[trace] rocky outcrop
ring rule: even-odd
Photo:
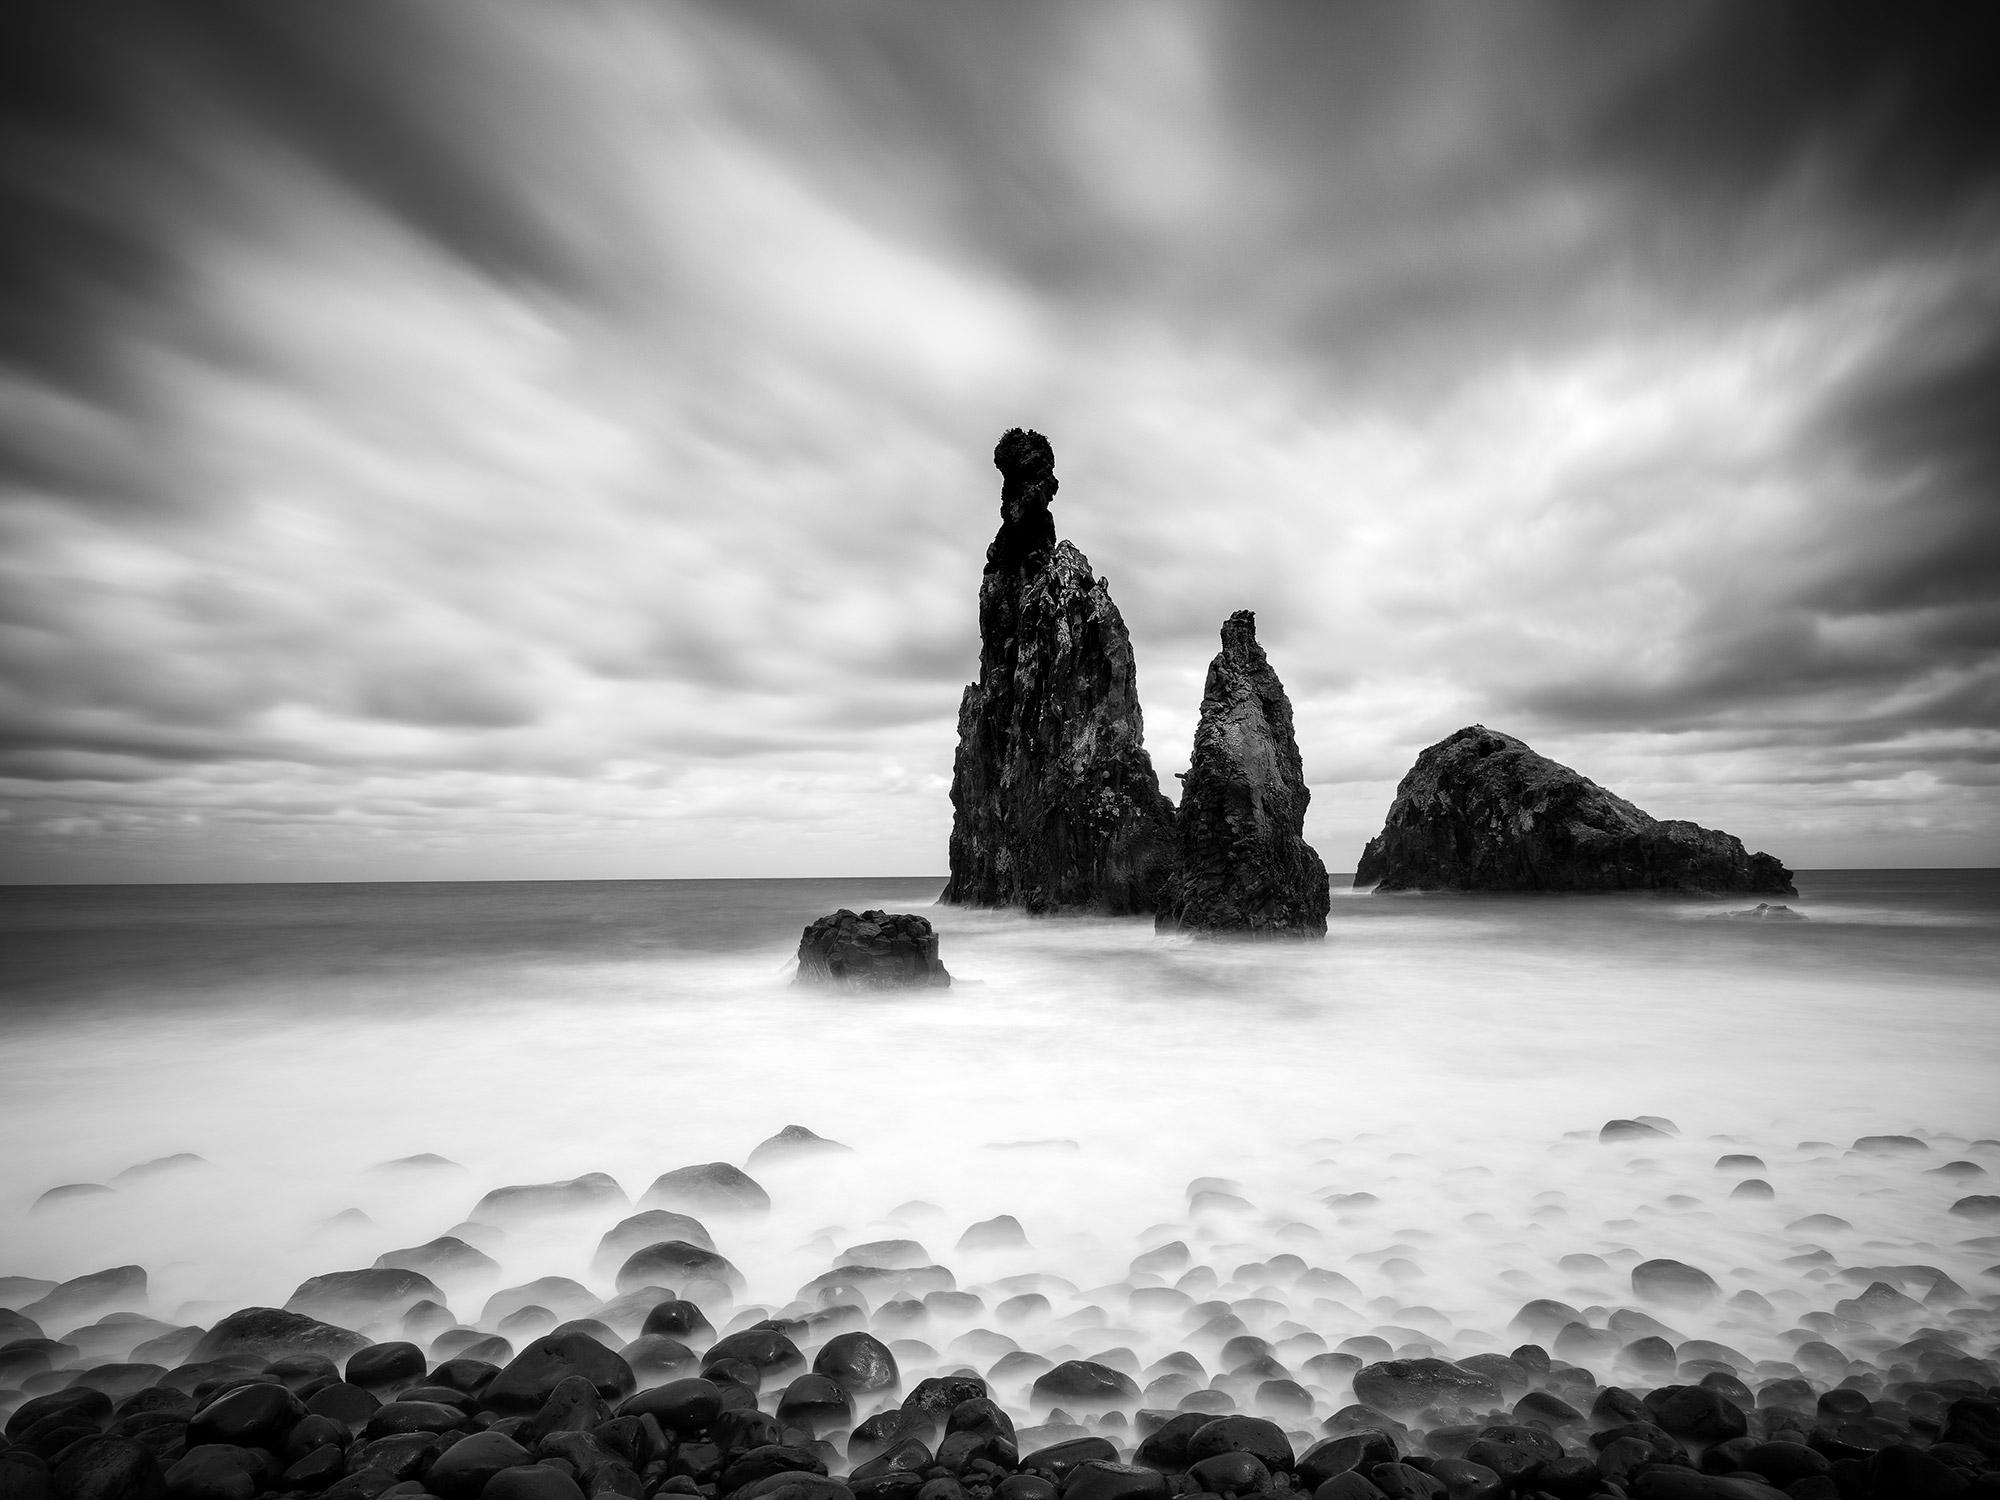
[[[1382,890],[1537,891],[1669,890],[1696,893],[1796,893],[1789,870],[1769,853],[1748,854],[1738,838],[1685,821],[1656,819],[1571,769],[1538,755],[1520,740],[1475,724],[1426,749],[1400,784],[1382,833],[1367,844],[1353,883]]]
[[[844,908],[805,927],[797,953],[796,984],[851,990],[950,986],[951,978],[939,959],[937,935],[925,917],[874,910],[859,913]]]
[[[1002,475],[1001,526],[988,550],[980,592],[981,670],[962,698],[951,798],[950,880],[940,900],[949,904],[1020,907],[1032,912],[1093,911],[1116,914],[1152,911],[1174,864],[1174,813],[1145,750],[1130,640],[1107,586],[1073,544],[1057,540],[1049,508],[1058,488],[1051,445],[1038,433],[1013,429],[1001,438],[993,458]]]
[[[1319,856],[1303,839],[1303,820],[1310,798],[1294,733],[1291,705],[1256,636],[1254,613],[1239,610],[1221,627],[1222,648],[1209,666],[1191,760],[1178,815],[1179,868],[1163,895],[1156,924],[1159,930],[1279,936],[1324,936],[1330,902],[1327,872]]]

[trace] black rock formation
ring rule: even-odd
[[[980,677],[963,694],[951,797],[950,880],[939,900],[948,904],[1021,907],[1031,912],[1090,911],[1118,914],[1152,911],[1174,864],[1174,813],[1145,750],[1130,640],[1107,587],[1072,543],[1057,540],[1049,508],[1058,488],[1051,445],[1038,433],[1013,428],[998,443],[993,458],[1003,477],[1000,528],[989,548],[980,590]]]
[[[952,980],[938,957],[938,940],[930,922],[922,916],[873,910],[858,914],[843,908],[806,926],[798,950],[795,984],[856,990],[915,987],[948,987]]]
[[[1569,768],[1538,755],[1519,740],[1475,724],[1426,749],[1400,784],[1382,833],[1369,842],[1357,866],[1354,883],[1383,890],[1550,891],[1670,890],[1698,893],[1742,892],[1796,895],[1789,870],[1770,854],[1747,854],[1738,838],[1685,821],[1656,819]]]
[[[1157,929],[1259,935],[1324,936],[1330,902],[1327,873],[1319,856],[1303,839],[1303,819],[1310,799],[1294,734],[1291,704],[1256,638],[1254,613],[1238,610],[1221,627],[1222,649],[1209,666],[1192,756],[1178,815],[1179,869],[1162,893]]]

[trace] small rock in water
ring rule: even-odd
[[[762,1164],[808,1159],[818,1156],[851,1153],[852,1148],[820,1136],[802,1125],[789,1124],[753,1148],[747,1159],[747,1165],[754,1168]]]
[[[858,914],[845,908],[811,922],[801,935],[795,984],[849,990],[870,990],[915,987],[947,988],[952,979],[938,958],[938,937],[926,917],[872,910]]]
[[[959,1239],[955,1248],[968,1251],[977,1250],[1027,1248],[1028,1242],[1019,1221],[1012,1215],[1002,1215],[972,1224]]]
[[[770,1196],[753,1177],[727,1162],[714,1162],[675,1169],[657,1177],[641,1201],[641,1207],[656,1206],[701,1213],[760,1212],[770,1209]]]
[[[1708,1273],[1676,1260],[1663,1258],[1645,1261],[1633,1267],[1630,1276],[1634,1292],[1641,1297],[1674,1306],[1697,1307],[1712,1301],[1720,1295],[1720,1287]]]
[[[1737,921],[1795,922],[1808,920],[1805,914],[1781,904],[1760,903],[1754,908],[1711,914],[1714,919]]]
[[[40,1213],[67,1203],[111,1194],[114,1190],[106,1185],[94,1183],[70,1183],[51,1188],[36,1198],[30,1211]]]
[[[470,1217],[476,1219],[522,1220],[560,1213],[572,1213],[614,1205],[622,1208],[627,1202],[624,1192],[615,1180],[603,1173],[591,1173],[571,1179],[546,1183],[509,1185],[489,1191],[475,1206]]]
[[[213,1166],[204,1158],[194,1153],[182,1152],[140,1163],[122,1170],[110,1178],[113,1184],[130,1183],[191,1169],[209,1169]]]
[[[1668,1132],[1642,1120],[1634,1119],[1617,1119],[1606,1122],[1600,1129],[1598,1139],[1606,1143],[1627,1140],[1641,1140],[1667,1137]]]

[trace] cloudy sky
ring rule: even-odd
[[[1722,826],[1799,867],[2000,863],[2000,143],[1991,6],[1009,3],[206,0],[186,6],[7,6],[0,61],[0,880],[612,877],[942,872],[956,703],[976,664],[976,582],[998,512],[992,443],[1011,424],[1048,433],[1059,456],[1058,525],[1109,579],[1135,639],[1150,747],[1171,790],[1224,615],[1247,606],[1294,700],[1314,802],[1308,836],[1344,872],[1420,748],[1475,720],[1516,734],[1655,812]]]

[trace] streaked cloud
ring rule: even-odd
[[[1976,68],[1995,23],[1976,9],[1716,4],[1427,6],[636,4],[280,7],[32,9],[0,41],[0,873],[11,879],[843,873],[941,869],[957,692],[975,666],[973,600],[998,488],[986,456],[1003,427],[1037,425],[1058,447],[1058,523],[1106,575],[1134,633],[1155,761],[1180,768],[1219,620],[1249,606],[1294,697],[1328,865],[1346,868],[1417,749],[1475,718],[1520,734],[1657,812],[1720,824],[1800,865],[1991,861],[1999,854],[2000,566],[2000,126]]]

